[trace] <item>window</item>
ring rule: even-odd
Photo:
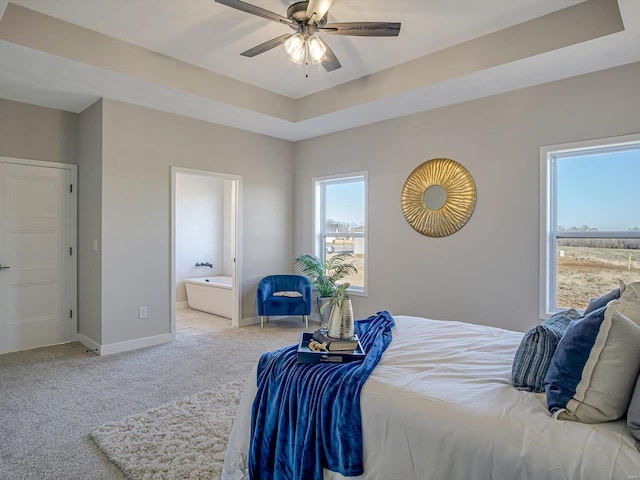
[[[640,279],[640,189],[637,182],[640,177],[640,135],[541,148],[541,317],[565,308],[584,309],[590,299],[617,287],[619,278],[627,282]]]
[[[315,195],[315,224],[314,235],[315,243],[314,247],[316,255],[324,260],[328,259],[342,252],[349,252],[353,254],[358,273],[341,281],[350,283],[349,293],[366,295],[367,247],[367,224],[366,220],[367,178],[366,171],[342,176],[326,177],[314,179]]]

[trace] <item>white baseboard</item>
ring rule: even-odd
[[[105,355],[117,353],[168,343],[175,340],[175,333],[168,333],[159,335],[131,340],[99,346],[98,355]]]
[[[89,350],[93,351],[99,355],[100,347],[98,343],[82,334],[76,333],[74,337],[74,341],[77,341],[88,348]]]
[[[260,317],[246,317],[248,318],[243,318],[239,320],[238,325],[238,327],[245,327],[255,325],[259,325],[260,323]]]

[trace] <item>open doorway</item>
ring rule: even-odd
[[[172,255],[171,290],[172,334],[176,335],[176,318],[184,318],[185,309],[197,312],[198,322],[216,322],[237,327],[241,318],[240,241],[239,229],[240,223],[241,176],[182,168],[172,167]]]

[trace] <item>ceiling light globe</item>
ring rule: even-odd
[[[321,62],[326,59],[325,52],[326,54],[326,48],[324,44],[317,35],[312,35],[307,39],[309,49],[309,53],[313,64]]]
[[[291,51],[289,55],[289,59],[293,62],[299,64],[303,64],[305,60],[306,54],[306,49],[304,44],[298,48]]]
[[[288,38],[284,43],[284,47],[286,51],[290,56],[296,51],[304,48],[304,44],[305,40],[303,34],[297,33]]]

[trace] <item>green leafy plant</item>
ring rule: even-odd
[[[349,288],[350,284],[349,282],[344,282],[346,283],[339,284],[336,288],[328,303],[326,303],[322,306],[321,310],[323,310],[329,306],[338,306],[338,308],[342,308],[342,302],[349,297],[347,293],[347,289]]]
[[[350,283],[336,284],[344,278],[357,273],[357,269],[354,263],[354,256],[348,252],[341,252],[324,261],[314,256],[305,254],[298,256],[295,260],[296,265],[300,271],[310,279],[313,288],[317,290],[320,297],[333,297],[339,287],[347,285],[344,289],[345,293]]]

